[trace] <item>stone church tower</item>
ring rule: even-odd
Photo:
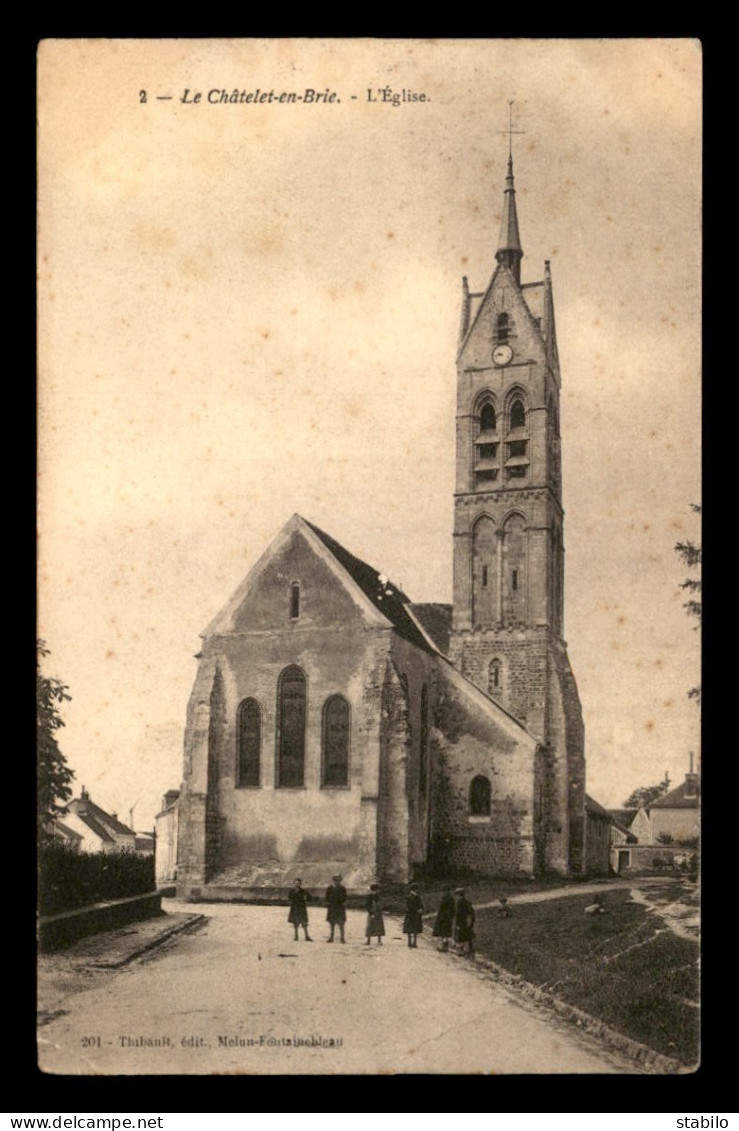
[[[454,539],[454,606],[449,656],[463,674],[515,716],[540,740],[534,799],[536,869],[576,872],[582,870],[585,769],[582,712],[563,634],[564,554],[559,412],[561,382],[556,339],[550,264],[546,260],[543,281],[521,283],[522,248],[518,223],[512,159],[509,155],[497,264],[486,291],[472,294],[464,277],[457,371],[456,472]]]

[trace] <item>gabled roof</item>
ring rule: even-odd
[[[410,606],[409,598],[376,569],[349,552],[334,539],[312,523],[303,520],[318,537],[324,545],[381,614],[386,617],[402,637],[426,651],[432,653],[436,650],[431,647],[428,639],[419,629],[410,615],[406,606]]]
[[[67,810],[73,813],[90,828],[104,839],[113,840],[115,835],[135,837],[134,831],[122,823],[114,816],[107,813],[94,803],[83,789],[83,796],[79,799],[75,799],[68,804]]]
[[[638,808],[619,808],[617,809],[607,809],[610,815],[620,825],[628,829],[638,813]]]
[[[95,834],[100,839],[105,842],[115,843],[115,839],[103,825],[91,815],[87,813],[84,814],[76,813],[77,818]]]
[[[585,795],[585,812],[598,818],[604,819],[612,824],[612,818],[609,812],[590,796],[587,792]]]
[[[81,834],[67,826],[62,821],[55,819],[53,823],[53,834],[62,838],[77,841],[81,841],[83,838]]]
[[[450,641],[453,606],[448,604],[432,603],[411,603],[410,608],[411,612],[420,623],[427,634],[442,653],[448,654]]]
[[[510,288],[514,304],[520,299],[523,315],[529,319],[532,330],[538,335],[545,346],[546,344],[539,315],[532,312],[532,304],[535,310],[539,304],[535,296],[538,295],[537,287],[544,288],[547,281],[520,285],[511,270],[505,263],[498,263],[485,291],[479,301],[476,294],[474,306],[470,295],[470,316],[469,323],[462,337],[457,353],[458,364],[467,344],[473,338],[473,333],[485,307],[492,301],[491,296],[499,280]],[[546,310],[546,302],[543,296],[541,303],[542,310]]]
[[[687,809],[699,807],[700,783],[696,775],[694,775],[693,781],[687,780],[665,795],[652,802],[648,808],[652,809]]]
[[[232,631],[233,616],[247,595],[253,580],[278,551],[286,538],[298,531],[310,542],[315,539],[314,550],[324,555],[336,575],[364,608],[371,611],[373,623],[379,627],[392,626],[401,637],[435,657],[444,664],[447,677],[481,706],[494,710],[499,724],[518,737],[523,733],[535,743],[539,741],[524,724],[499,703],[488,696],[453,666],[443,651],[448,645],[451,622],[452,606],[440,603],[412,604],[406,594],[379,571],[354,555],[324,531],[296,513],[282,529],[244,580],[225,607],[211,623],[203,635],[207,636]],[[170,808],[166,803],[159,817]]]

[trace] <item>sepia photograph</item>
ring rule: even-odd
[[[696,39],[45,39],[38,47],[38,616],[37,620],[38,1068],[49,1076],[522,1074],[690,1075],[700,1067],[702,47]]]

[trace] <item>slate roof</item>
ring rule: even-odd
[[[104,840],[112,841],[116,838],[112,834],[135,837],[134,831],[113,816],[107,813],[89,799],[88,795],[70,802],[67,808],[72,812],[94,832]]]
[[[687,780],[665,795],[652,802],[648,808],[652,809],[690,809],[699,807],[700,783],[696,774],[692,782]]]
[[[97,836],[105,842],[115,843],[115,839],[101,823],[88,813],[77,813],[78,818]]]
[[[83,839],[81,834],[65,825],[62,821],[55,819],[53,823],[53,829],[54,835],[57,835],[64,839],[80,841]]]
[[[410,608],[413,614],[442,653],[448,654],[450,639],[453,606],[449,604],[431,603],[411,603]]]
[[[612,824],[612,818],[609,812],[590,796],[587,792],[585,795],[585,811],[589,814],[601,819],[605,819]]]
[[[620,808],[616,809],[609,809],[608,812],[615,821],[622,826],[628,829],[638,813],[638,808]]]
[[[313,524],[304,519],[306,523],[372,603],[390,622],[402,637],[430,654],[436,653],[412,619],[406,606],[412,606],[408,597],[383,574],[348,551],[329,535]]]

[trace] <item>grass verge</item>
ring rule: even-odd
[[[583,913],[593,896],[582,895],[514,906],[511,918],[501,919],[494,908],[477,912],[477,950],[510,972],[586,1012],[633,1039],[691,1066],[699,1060],[699,953],[697,940],[677,937],[652,909],[630,899],[629,890],[614,890],[606,894],[606,914],[590,917]],[[677,899],[681,888],[676,881],[674,893],[664,893]]]

